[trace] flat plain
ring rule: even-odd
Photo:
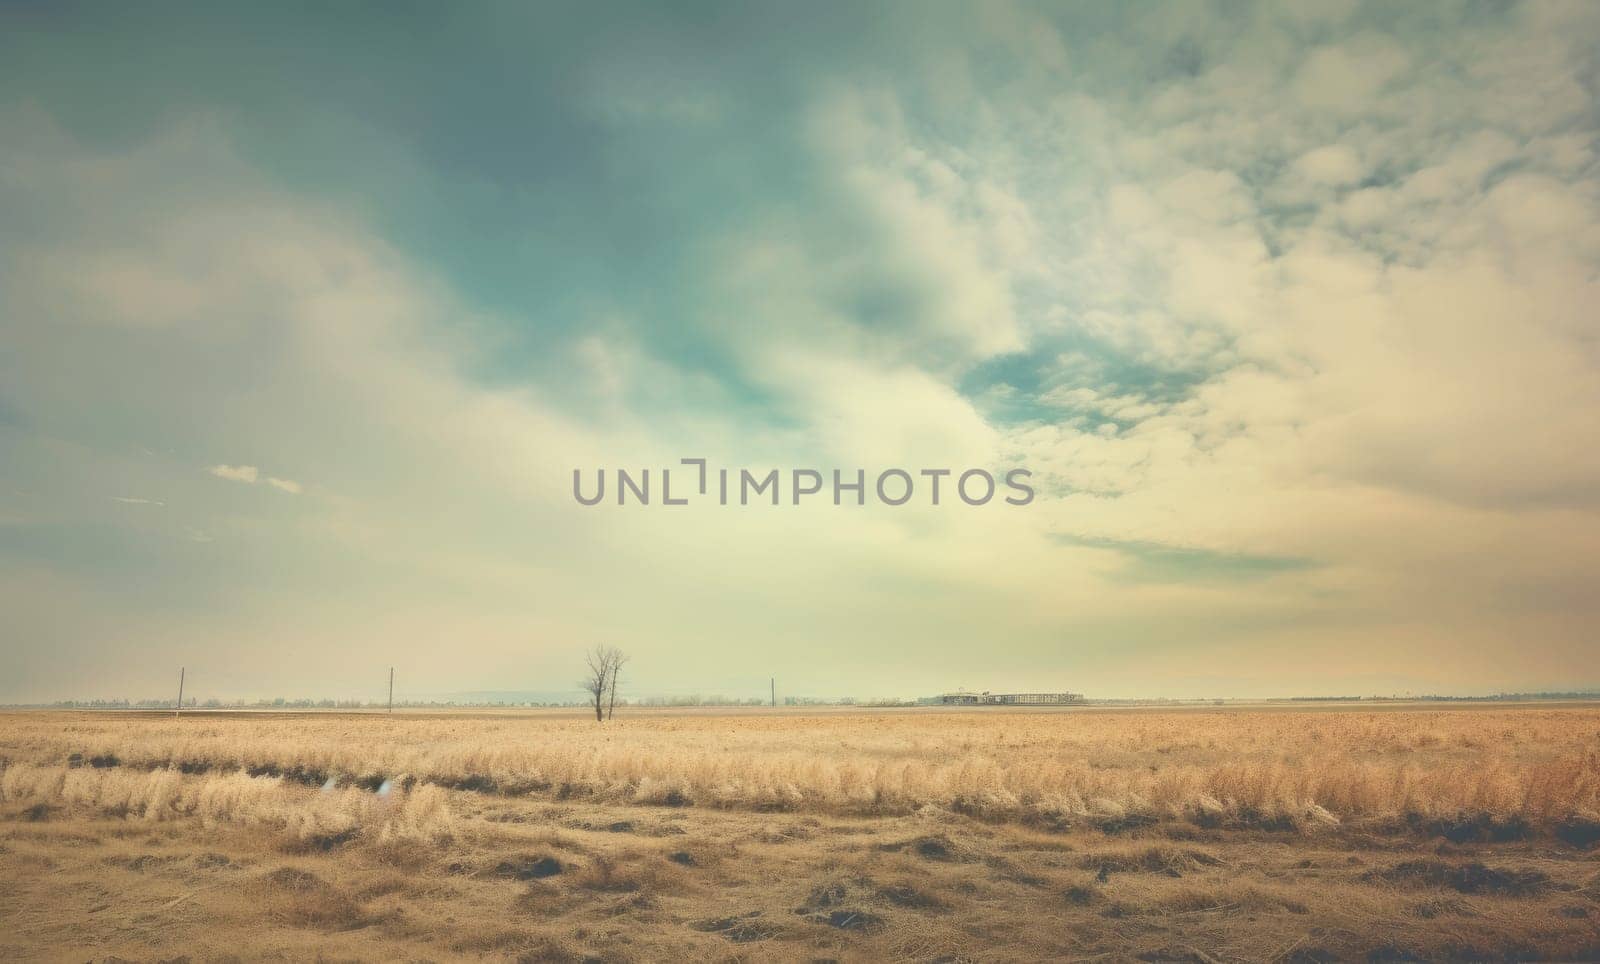
[[[452,714],[19,712],[0,716],[0,960],[455,960],[1237,960],[1600,959],[1600,707],[1582,703],[1060,710],[624,711],[607,724],[557,711]]]

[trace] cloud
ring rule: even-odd
[[[1061,545],[1110,551],[1120,557],[1123,564],[1116,574],[1116,578],[1134,582],[1236,582],[1263,579],[1277,574],[1298,572],[1316,567],[1312,560],[1296,557],[1220,551],[1137,540],[1124,540],[1060,534],[1051,537]]]
[[[223,464],[218,464],[210,467],[207,471],[214,476],[227,480],[248,483],[253,483],[257,482],[259,472],[257,467],[249,465],[234,466]]]
[[[1295,170],[1313,184],[1341,187],[1355,183],[1364,175],[1364,168],[1356,151],[1347,145],[1337,144],[1319,147],[1300,156],[1294,163]]]
[[[1336,112],[1347,116],[1371,110],[1381,90],[1407,67],[1409,58],[1397,42],[1383,35],[1367,34],[1355,38],[1348,43],[1330,45],[1314,49],[1304,60],[1295,78],[1294,91],[1307,107]]]
[[[258,467],[250,465],[235,466],[223,464],[210,466],[207,471],[213,476],[232,481],[254,484],[259,481],[286,493],[297,495],[303,493],[303,485],[294,480],[270,476],[262,478]]]
[[[124,504],[137,505],[148,505],[163,506],[167,503],[160,501],[142,498],[132,497],[109,496],[112,501]]]

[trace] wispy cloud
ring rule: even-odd
[[[1294,556],[1225,551],[1140,540],[1100,538],[1057,533],[1051,537],[1061,545],[1110,551],[1121,558],[1122,568],[1116,572],[1117,578],[1129,581],[1154,583],[1237,582],[1263,579],[1277,574],[1304,571],[1317,567],[1315,560]]]
[[[156,500],[134,497],[110,496],[111,500],[122,504],[135,505],[143,505],[166,506],[165,502]]]
[[[260,469],[253,465],[236,465],[219,464],[208,467],[207,472],[218,478],[250,484],[261,482],[277,490],[294,495],[303,494],[303,484],[295,480],[272,476],[262,477]]]
[[[247,483],[254,483],[258,480],[259,471],[256,466],[248,465],[242,465],[236,466],[224,464],[218,464],[209,467],[208,472],[212,475],[222,479]]]

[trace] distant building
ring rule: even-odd
[[[931,705],[1066,705],[1084,703],[1086,698],[1081,694],[1067,692],[1047,693],[1025,693],[997,694],[986,691],[979,693],[957,691],[918,701]]]

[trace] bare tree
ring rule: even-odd
[[[606,720],[608,708],[614,712],[617,677],[627,658],[620,650],[609,646],[597,646],[586,654],[587,673],[579,685],[588,693],[598,721]]]
[[[609,672],[609,662],[606,657],[603,647],[597,647],[586,654],[587,675],[580,682],[580,686],[588,693],[598,721],[603,720],[603,701],[608,688]]]
[[[617,685],[623,666],[629,658],[619,650],[613,647],[609,649],[610,665],[607,719],[613,718],[616,699],[616,693]]]

